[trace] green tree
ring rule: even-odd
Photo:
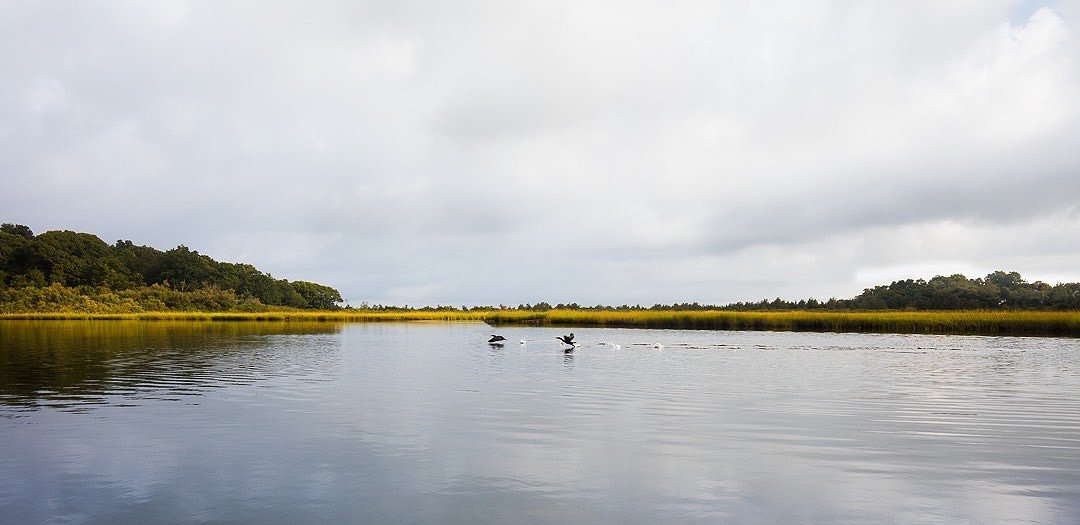
[[[115,256],[127,270],[136,284],[143,285],[154,283],[160,283],[161,266],[164,259],[164,253],[152,247],[136,245],[129,240],[118,240],[112,247]]]
[[[151,283],[168,283],[170,287],[183,291],[192,291],[206,286],[214,282],[218,274],[215,261],[208,257],[190,249],[182,244],[174,249],[166,251],[162,258],[156,275],[152,276]]]
[[[8,223],[4,223],[0,225],[0,232],[18,236],[27,239],[32,239],[34,236],[32,231],[28,226]]]
[[[341,295],[336,289],[315,283],[303,281],[294,281],[291,283],[294,290],[302,297],[309,308],[324,310],[330,310],[339,308],[338,303],[343,302]]]
[[[9,284],[17,277],[26,274],[31,267],[31,244],[32,238],[28,239],[22,236],[11,233],[7,227],[0,231],[0,288]]]
[[[50,231],[37,236],[32,244],[31,264],[42,270],[51,282],[73,287],[78,286],[106,286],[116,289],[126,288],[131,285],[132,279],[126,268],[114,255],[109,245],[92,234],[67,231]]]

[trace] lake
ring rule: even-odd
[[[500,327],[506,346],[487,345],[492,327],[469,323],[322,324],[261,322],[0,321],[0,523],[89,523],[1080,523],[1080,339],[574,328],[580,347],[566,354],[554,328]]]

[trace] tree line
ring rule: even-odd
[[[606,305],[584,306],[577,303],[559,303],[554,305],[542,301],[536,304],[463,306],[429,306],[417,308],[363,304],[356,309],[378,311],[478,311],[499,310],[544,311],[554,310],[677,311],[729,310],[736,311],[799,310],[843,311],[868,310],[1080,310],[1080,283],[1063,283],[1051,285],[1041,281],[1028,282],[1017,272],[996,271],[983,278],[969,279],[963,275],[937,276],[930,279],[905,279],[867,289],[854,298],[820,300],[812,298],[793,301],[779,298],[762,300],[755,302],[737,302],[724,305],[693,303],[655,304],[647,307],[640,304],[613,306]]]
[[[314,282],[278,280],[249,264],[220,262],[181,245],[165,252],[122,239],[111,245],[92,234],[53,230],[36,236],[26,225],[0,224],[0,312],[76,311],[81,312],[126,312],[179,310],[224,311],[261,311],[277,307],[328,310],[338,309],[343,301],[338,290]],[[722,305],[690,303],[609,306],[543,302],[513,306],[390,306],[362,304],[349,309],[381,311],[564,310],[724,310],[747,311],[776,310],[991,310],[1014,309],[1037,310],[1080,310],[1080,283],[1026,282],[1018,272],[995,271],[983,278],[970,279],[960,274],[922,279],[905,279],[867,289],[854,298],[819,300],[813,298],[794,301],[779,298]]]
[[[111,245],[93,234],[68,231],[49,231],[36,236],[28,226],[5,223],[0,226],[0,302],[9,311],[35,311],[48,304],[73,307],[78,311],[127,310],[239,310],[258,311],[270,307],[309,309],[336,309],[343,298],[336,289],[312,282],[277,279],[249,264],[220,262],[182,245],[165,252],[122,239]]]
[[[788,310],[792,309],[855,310],[1057,310],[1080,310],[1080,283],[1061,283],[1053,285],[1040,281],[1028,282],[1017,272],[995,271],[982,278],[971,279],[959,274],[947,276],[936,276],[930,279],[908,279],[864,289],[862,293],[851,299],[830,299],[824,302],[812,299],[795,302],[778,299],[747,303],[735,303],[721,308],[736,310]]]

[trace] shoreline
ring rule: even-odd
[[[1043,336],[1080,337],[1080,311],[989,311],[971,310],[949,311],[746,311],[710,310],[697,311],[609,310],[560,310],[538,311],[514,310],[488,310],[484,311],[419,311],[397,312],[343,311],[196,312],[90,313],[69,312],[0,314],[0,321],[34,320],[43,321],[81,320],[96,321],[126,320],[134,321],[285,322],[326,322],[349,323],[422,321],[455,322],[482,322],[499,326],[538,326],[713,330],[895,333],[904,334]]]

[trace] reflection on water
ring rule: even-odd
[[[340,333],[341,325],[328,323],[155,321],[12,321],[0,323],[0,403],[32,409],[42,407],[85,411],[98,405],[136,402],[143,399],[172,399],[197,394],[207,389],[262,380],[282,373],[297,373],[297,368],[323,374],[326,354],[318,351],[326,346],[327,336]]]
[[[168,522],[281,523],[405,522],[410,523],[792,523],[1078,523],[1080,513],[1080,341],[1071,339],[579,329],[580,347],[568,355],[547,328],[504,329],[511,344],[492,348],[484,324],[307,325],[259,323],[19,323],[0,323],[0,515],[15,523],[157,523]]]

